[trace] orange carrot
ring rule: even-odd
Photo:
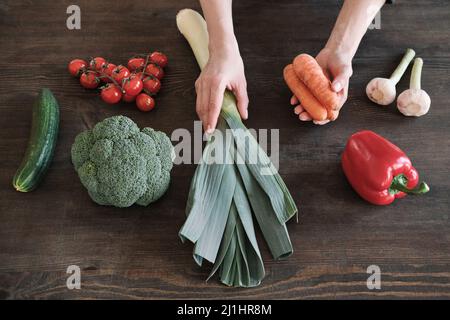
[[[328,120],[332,121],[336,120],[339,114],[339,111],[335,110],[329,110],[328,113]]]
[[[330,81],[323,71],[321,67],[313,57],[307,54],[300,54],[294,59],[293,66],[295,72],[299,78],[323,106],[330,111],[338,108],[339,99],[337,93],[332,90]]]
[[[285,67],[283,72],[285,80],[288,86],[296,97],[300,100],[301,104],[314,120],[322,121],[327,119],[327,111],[297,76],[291,63]]]

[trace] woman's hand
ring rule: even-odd
[[[213,132],[216,126],[222,105],[225,88],[232,91],[236,97],[238,110],[243,119],[247,119],[248,115],[247,110],[248,104],[247,85],[244,70],[243,62],[236,43],[229,48],[210,48],[210,57],[208,62],[195,83],[195,87],[197,95],[196,110],[199,117],[203,124],[205,132],[209,134]]]
[[[345,0],[344,4],[340,12],[330,36],[324,49],[317,55],[316,59],[319,64],[324,70],[332,82],[332,88],[340,97],[339,110],[347,99],[349,80],[352,74],[352,60],[365,33],[368,27],[384,4],[386,0],[373,0],[369,1],[351,0]],[[294,109],[300,120],[305,121],[311,120],[311,116],[301,107],[301,100],[300,104]],[[300,103],[296,97],[292,97],[291,102],[292,106]],[[324,124],[330,121],[324,121],[320,122],[314,121],[317,124]]]
[[[336,92],[340,98],[339,109],[341,108],[347,99],[348,93],[349,80],[352,75],[352,70],[351,57],[347,54],[328,48],[323,48],[316,57],[318,63],[332,82],[332,90]],[[291,99],[291,105],[298,105],[294,108],[294,112],[299,116],[300,121],[312,121],[311,117],[301,105],[301,102],[294,95]],[[314,121],[315,124],[323,125],[329,122],[329,120],[321,121]]]

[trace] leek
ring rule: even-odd
[[[218,272],[221,282],[228,286],[245,287],[253,287],[260,284],[265,275],[264,266],[257,242],[253,222],[253,214],[274,259],[282,259],[292,254],[293,249],[285,223],[297,213],[296,206],[285,184],[267,155],[242,122],[238,112],[234,95],[226,90],[220,115],[215,133],[206,144],[203,155],[192,180],[186,208],[187,218],[179,233],[182,241],[188,240],[194,243],[193,258],[200,267],[204,259],[212,263],[213,267],[208,279]],[[205,21],[199,13],[190,9],[183,9],[177,15],[177,26],[190,45],[201,69],[205,66],[209,59],[208,44],[208,33]],[[212,161],[212,150],[223,154],[222,162]],[[224,139],[219,139],[219,132]]]

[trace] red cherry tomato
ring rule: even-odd
[[[99,84],[99,80],[96,73],[91,71],[92,72],[83,72],[80,77],[80,84],[84,87],[88,89],[93,89],[97,88]]]
[[[113,84],[107,84],[101,91],[101,97],[103,101],[109,104],[115,104],[119,102],[121,100],[122,96],[122,92],[120,88]]]
[[[122,95],[122,100],[125,102],[132,102],[136,100],[136,96],[129,95],[125,93],[125,94]]]
[[[142,71],[134,71],[133,73],[132,71],[129,78],[131,79],[135,78],[143,80],[144,75]]]
[[[150,111],[155,107],[155,103],[154,99],[150,96],[144,93],[140,93],[136,98],[136,104],[139,110],[146,112]]]
[[[74,59],[68,64],[68,68],[69,72],[72,76],[79,77],[84,70],[87,66],[87,62],[85,60],[79,59]]]
[[[163,78],[164,74],[164,72],[162,68],[157,65],[153,63],[149,64],[148,64],[145,70],[145,73],[149,75],[153,75],[154,76],[160,80]]]
[[[132,78],[129,78],[125,79],[125,80],[122,87],[125,93],[132,96],[136,96],[141,92],[143,88],[143,84],[142,80],[136,77]]]
[[[167,56],[164,54],[160,52],[153,52],[150,56],[149,58],[151,62],[155,63],[158,65],[163,68],[167,66],[168,60]]]
[[[150,93],[154,94],[158,93],[161,88],[161,82],[155,77],[148,77],[143,80],[143,84],[144,90],[148,91]]]
[[[101,57],[94,57],[90,62],[90,67],[92,70],[101,71],[106,64],[107,63],[105,59]]]
[[[137,78],[143,80],[145,76],[143,72],[141,71],[139,72],[133,72],[130,77],[131,78]]]
[[[128,67],[128,69],[132,71],[143,68],[145,64],[145,59],[143,58],[130,58],[127,65]]]
[[[112,74],[112,78],[116,81],[117,81],[119,85],[122,85],[122,81],[130,76],[130,72],[127,68],[122,65],[118,65],[113,71]]]
[[[101,80],[106,83],[108,83],[112,82],[110,78],[108,78],[108,77],[112,77],[112,73],[113,71],[116,67],[116,65],[111,63],[107,63],[102,70],[102,75],[104,75],[109,76],[107,77],[101,77]]]

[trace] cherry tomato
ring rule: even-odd
[[[150,96],[144,93],[140,93],[136,98],[136,104],[139,110],[146,112],[150,111],[155,107],[155,103],[154,99]]]
[[[151,62],[155,63],[158,65],[163,68],[167,66],[168,60],[167,56],[164,54],[160,52],[153,52],[150,56],[149,58]]]
[[[145,73],[154,76],[160,80],[163,78],[164,74],[164,72],[162,68],[157,65],[153,63],[149,64],[148,64],[145,70]]]
[[[93,89],[97,88],[99,84],[99,80],[96,73],[91,71],[92,72],[83,72],[80,77],[80,84],[84,87],[88,89]]]
[[[143,81],[143,86],[145,90],[153,94],[154,94],[158,93],[161,88],[161,82],[155,77],[150,77],[152,76],[145,78]]]
[[[94,57],[90,62],[90,66],[92,70],[101,71],[106,64],[107,63],[105,59],[101,57]]]
[[[107,76],[112,77],[112,73],[113,71],[116,67],[116,65],[111,63],[107,63],[103,68],[102,71],[102,75],[106,75]],[[101,77],[101,80],[106,83],[108,83],[112,82],[110,78],[106,77]]]
[[[141,71],[134,71],[133,73],[132,71],[129,77],[131,79],[135,78],[143,80],[144,76],[144,73]]]
[[[132,102],[136,100],[136,96],[129,95],[125,93],[125,94],[122,95],[122,100],[125,102]]]
[[[74,59],[68,64],[68,68],[69,72],[72,76],[79,77],[83,71],[87,66],[87,62],[85,60],[79,59]]]
[[[132,71],[143,68],[145,64],[145,59],[143,58],[130,58],[127,65],[128,67],[128,69]]]
[[[136,96],[141,92],[143,88],[143,84],[142,80],[136,77],[132,78],[129,78],[125,79],[122,87],[125,93],[132,96]]]
[[[130,76],[130,72],[127,68],[122,65],[118,65],[113,71],[112,74],[112,78],[116,81],[117,81],[119,85],[122,85],[122,81]]]
[[[122,97],[122,93],[121,89],[117,86],[113,84],[107,84],[101,91],[101,97],[103,101],[109,104],[114,104],[118,103],[121,99]]]
[[[131,78],[137,78],[143,80],[145,76],[143,72],[141,71],[137,72],[133,72],[130,77]]]

